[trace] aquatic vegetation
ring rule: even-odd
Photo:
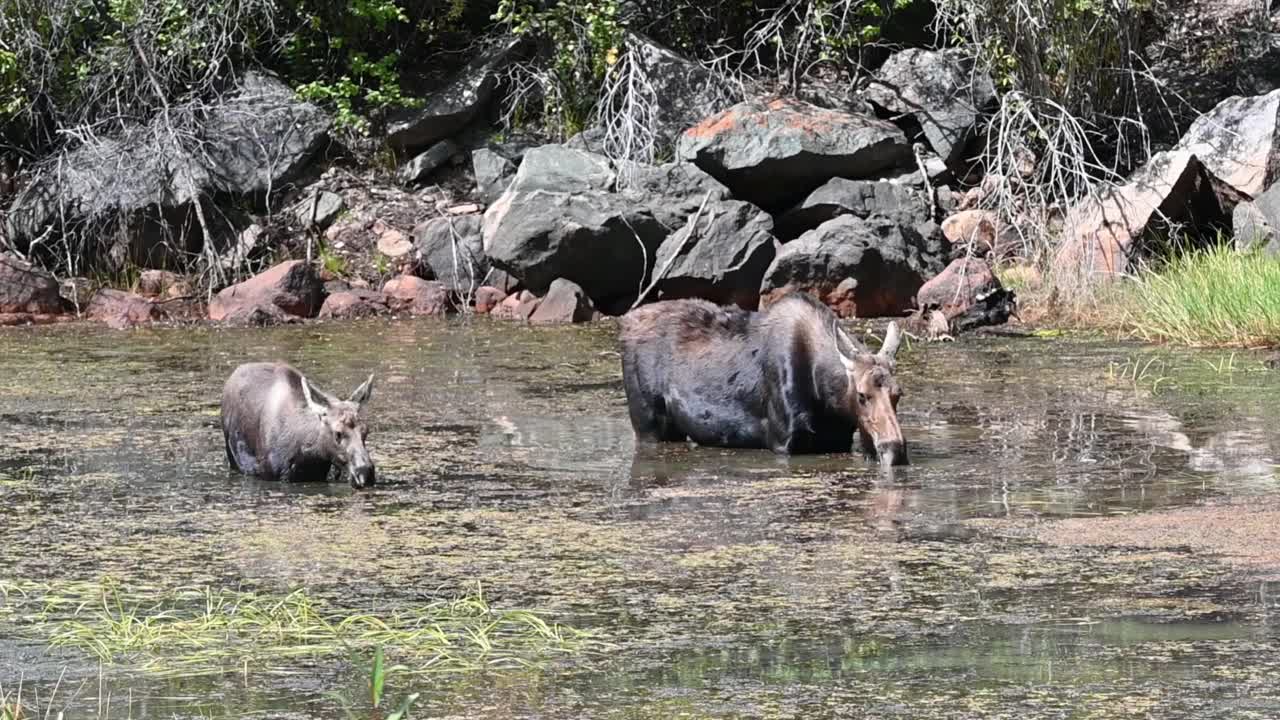
[[[607,648],[598,635],[549,622],[531,611],[494,609],[478,589],[459,598],[391,608],[383,612],[345,612],[299,589],[283,597],[206,587],[166,589],[123,585],[107,577],[100,582],[46,583],[0,581],[0,597],[17,607],[28,628],[46,636],[52,646],[78,648],[106,664],[124,664],[161,677],[185,677],[236,672],[247,674],[255,669],[284,670],[301,659],[331,658],[362,649],[387,647],[400,661],[406,674],[439,674],[534,667],[555,659]]]
[[[1157,272],[1145,272],[1134,289],[1126,295],[1127,323],[1136,335],[1145,340],[1171,342],[1193,346],[1256,347],[1280,344],[1280,260],[1262,252],[1241,253],[1224,244],[1207,249],[1187,252],[1175,258]]]
[[[370,708],[376,713],[382,712],[386,680],[391,673],[407,670],[405,666],[399,665],[387,667],[383,649],[380,645],[375,650],[368,679],[368,685],[370,700]],[[400,720],[407,716],[408,711],[420,696],[420,693],[411,693],[402,699],[396,710],[382,717],[382,720]],[[353,703],[344,693],[334,693],[330,696],[338,700],[349,720],[357,720],[358,717],[354,710]]]

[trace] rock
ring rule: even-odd
[[[262,250],[263,240],[266,230],[255,222],[237,233],[235,242],[225,251],[220,255],[219,264],[225,270],[232,271],[241,267]]]
[[[1260,249],[1272,254],[1280,254],[1280,237],[1277,233],[1276,219],[1265,214],[1255,201],[1247,201],[1237,205],[1233,212],[1233,234],[1235,248],[1241,252],[1249,252]]]
[[[293,206],[292,211],[297,223],[304,228],[316,228],[322,230],[328,227],[345,210],[346,206],[344,198],[336,193],[328,191],[316,191]]]
[[[954,260],[940,273],[927,281],[917,292],[917,306],[921,308],[935,306],[945,311],[949,311],[957,307],[967,307],[977,295],[1002,287],[987,262],[973,257],[962,257]]]
[[[372,229],[377,237],[377,248],[379,252],[393,259],[404,257],[414,250],[414,243],[406,234],[379,219],[374,224]]]
[[[93,284],[88,278],[80,277],[64,279],[59,285],[59,292],[62,298],[78,312],[86,308],[92,297],[93,291]],[[0,256],[0,264],[4,257]]]
[[[652,270],[652,258],[670,230],[656,219],[652,210],[624,195],[598,192],[560,193],[541,190],[525,191],[514,187],[486,211],[483,221],[484,252],[492,264],[516,277],[530,291],[545,293],[555,279],[562,277],[579,284],[597,306],[629,293],[636,294]]]
[[[446,207],[443,211],[448,215],[457,216],[479,214],[481,211],[481,207],[474,203],[463,203],[465,204],[454,205]]]
[[[0,253],[0,314],[57,314],[63,312],[63,303],[59,290],[59,283],[48,273],[8,253]]]
[[[524,290],[519,297],[519,302],[515,310],[515,319],[527,321],[537,309],[541,303],[541,299],[530,292]]]
[[[659,152],[671,147],[683,131],[731,104],[732,91],[729,86],[701,65],[686,58],[646,36],[634,31],[627,31],[624,41],[634,63],[631,69],[637,73],[639,81],[652,98],[656,112],[652,126],[648,129],[655,134],[655,150]]]
[[[597,126],[593,126],[577,133],[564,142],[564,146],[573,149],[602,155],[606,152],[605,143],[607,136],[605,129]]]
[[[864,97],[888,112],[897,115],[908,114],[919,123],[929,144],[948,166],[956,166],[966,145],[973,135],[981,113],[990,107],[996,100],[994,84],[989,76],[974,69],[972,62],[960,49],[934,50],[911,48],[893,54],[876,73],[875,79],[864,93]]]
[[[86,315],[91,320],[102,322],[115,329],[124,329],[149,323],[160,318],[159,308],[150,300],[137,294],[106,288],[97,291],[90,302]]]
[[[387,297],[384,293],[368,290],[360,290],[352,289],[329,295],[325,300],[318,315],[319,319],[355,319],[379,316],[389,312],[389,302]]]
[[[818,107],[793,100],[777,99],[769,101],[754,100],[738,104],[687,130],[680,136],[677,146],[678,159],[691,161],[731,189],[736,198],[748,200],[771,212],[783,211],[835,176],[855,179],[872,177],[899,164],[914,161],[904,133],[887,121]]]
[[[407,151],[425,147],[452,136],[467,126],[485,106],[491,98],[498,70],[517,52],[521,43],[517,39],[477,57],[463,69],[443,88],[429,97],[421,108],[400,111],[390,118],[387,129],[387,142],[396,150]]]
[[[517,166],[512,161],[495,151],[487,148],[481,148],[471,152],[473,170],[477,186],[477,196],[486,203],[492,203],[506,190],[517,171]]]
[[[602,156],[560,145],[552,144],[534,148],[525,153],[510,189],[514,191],[525,191],[542,190],[570,193],[597,191],[609,192],[615,188],[617,178],[610,161]]]
[[[451,291],[457,293],[470,292],[484,283],[490,271],[490,265],[483,251],[482,220],[481,215],[466,215],[458,217],[438,217],[416,226],[413,232],[417,248],[436,279],[440,281]]]
[[[386,296],[392,310],[398,312],[408,312],[413,315],[444,315],[452,309],[449,294],[443,283],[424,280],[415,276],[401,275],[390,280],[385,284],[382,291]]]
[[[647,205],[656,219],[672,231],[684,226],[690,216],[702,206],[703,201],[712,202],[732,199],[732,194],[727,187],[692,163],[686,162],[673,162],[655,166],[626,162],[617,165],[618,184],[633,202]]]
[[[1173,150],[1193,155],[1214,176],[1241,193],[1254,198],[1280,178],[1280,129],[1276,126],[1280,113],[1280,89],[1266,95],[1228,98],[1192,123]],[[1268,178],[1269,166],[1273,176]]]
[[[222,317],[221,321],[224,325],[238,327],[266,327],[284,324],[294,324],[302,322],[301,318],[287,313],[278,306],[271,304],[242,304],[234,307]]]
[[[688,298],[693,297],[707,299],[720,304],[734,303],[746,309],[754,309],[758,306],[761,281],[776,255],[778,243],[772,234],[773,222],[768,214],[747,202],[728,200],[709,204],[693,226],[693,219],[683,228],[670,235],[661,245],[654,260],[655,269],[666,270],[656,287],[661,299]]]
[[[50,157],[13,201],[6,223],[10,239],[21,249],[46,231],[100,234],[114,229],[129,241],[108,257],[119,263],[130,259],[139,264],[177,264],[202,251],[204,237],[192,204],[197,195],[205,199],[205,217],[218,248],[231,243],[241,227],[242,215],[229,207],[216,209],[207,198],[257,197],[285,186],[300,173],[326,139],[330,120],[317,106],[298,101],[292,89],[274,77],[252,72],[244,74],[237,89],[210,105],[201,99],[199,107],[175,107],[173,116],[194,118],[184,132],[192,141],[179,146],[162,127],[130,126],[116,137],[88,143]]]
[[[590,300],[579,285],[564,279],[555,279],[546,294],[527,318],[531,325],[542,325],[587,322],[591,320],[595,310]]]
[[[177,287],[183,295],[188,294],[188,288],[185,282],[175,273],[163,270],[150,269],[142,271],[139,277],[138,286],[138,295],[151,298],[167,296],[171,288]]]
[[[778,218],[778,237],[788,241],[840,215],[848,214],[863,218],[876,214],[892,218],[902,223],[913,224],[930,220],[928,200],[923,191],[904,184],[885,181],[851,180],[843,178],[833,178],[810,194],[803,202]]]
[[[496,287],[490,286],[482,286],[476,290],[474,297],[474,308],[477,313],[484,314],[490,313],[504,301],[508,296],[506,292]]]
[[[1156,154],[1123,185],[1109,190],[1099,198],[1086,201],[1068,210],[1065,222],[1067,236],[1054,259],[1055,267],[1064,272],[1114,274],[1127,272],[1141,247],[1140,238],[1167,233],[1169,224],[1184,221],[1183,226],[1191,232],[1207,228],[1215,221],[1225,225],[1226,220],[1217,186],[1196,157],[1186,151],[1167,151]]]
[[[244,316],[255,306],[275,306],[286,314],[304,317],[313,317],[321,307],[323,284],[313,268],[304,261],[290,260],[279,264],[243,282],[225,288],[215,295],[209,306],[209,318],[215,322],[223,320],[235,312],[238,318]]]
[[[761,287],[761,305],[765,306],[791,289],[805,291],[825,302],[841,317],[870,317],[902,314],[914,306],[916,294],[925,280],[943,270],[943,250],[940,229],[925,235],[912,226],[901,226],[889,219],[877,216],[861,219],[851,215],[842,215],[784,245],[767,272]]]
[[[399,169],[398,178],[402,184],[410,184],[426,178],[434,171],[448,162],[453,157],[461,152],[461,148],[451,140],[446,139],[433,144],[425,151],[415,156]]]
[[[490,315],[495,318],[501,319],[512,320],[519,319],[518,310],[522,303],[522,297],[523,293],[510,294],[502,300],[496,307],[491,310]]]
[[[1016,229],[1002,221],[996,212],[989,210],[970,209],[957,212],[944,220],[941,227],[944,235],[953,246],[964,248],[972,246],[979,255],[989,253],[998,260],[1002,260],[1014,257],[1022,246],[1022,241]]]

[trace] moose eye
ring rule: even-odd
[[[859,392],[858,395],[858,402],[861,404],[865,404],[868,402],[868,398],[866,394]]]

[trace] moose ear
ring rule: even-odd
[[[308,380],[304,376],[300,378],[302,391],[307,404],[310,409],[318,415],[324,415],[328,412],[329,405],[327,397],[321,392],[313,388]]]
[[[358,387],[350,396],[349,401],[363,406],[369,399],[373,388],[374,374],[371,373],[365,382]]]

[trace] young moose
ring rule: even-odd
[[[368,430],[359,413],[372,393],[373,374],[355,390],[347,401],[343,401],[315,387],[299,371],[285,364],[267,363],[248,363],[239,366],[225,383],[221,408],[221,420],[228,460],[232,468],[245,474],[288,482],[326,479],[332,464],[345,466],[351,484],[356,488],[372,486],[375,480],[375,467],[364,444]]]
[[[908,464],[906,445],[895,412],[902,391],[892,374],[900,336],[896,323],[891,323],[879,353],[873,354],[842,331],[833,312],[805,293],[789,293],[761,313],[717,306],[702,300],[672,300],[645,305],[623,316],[621,336],[623,374],[631,421],[639,440],[652,441],[691,441],[710,446],[770,449],[777,453],[850,452],[857,431],[864,452],[888,465]]]

